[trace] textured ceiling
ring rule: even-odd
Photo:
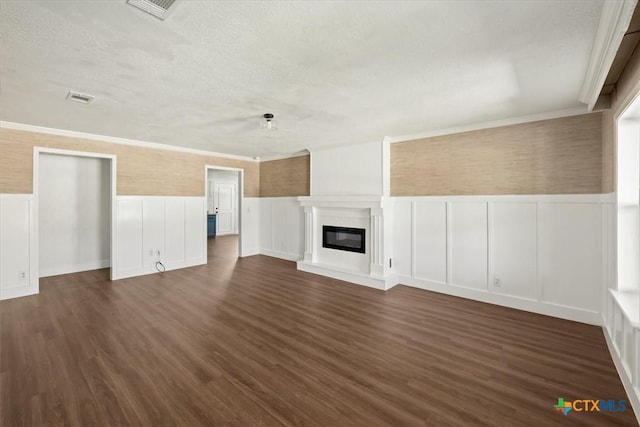
[[[0,120],[140,140],[233,154],[262,157],[333,145],[381,141],[383,137],[409,134],[580,107],[577,97],[584,77],[603,1],[464,1],[424,2],[304,1],[298,2],[178,1],[170,18],[163,22],[126,4],[125,0],[95,1],[3,1],[0,6]],[[97,96],[90,106],[64,100],[69,89]],[[271,133],[259,128],[259,119],[264,112],[274,113],[280,129]]]

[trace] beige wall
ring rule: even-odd
[[[117,195],[196,196],[205,196],[205,165],[212,165],[239,168],[244,169],[244,194],[248,197],[259,197],[259,166],[258,162],[236,160],[158,149],[153,149],[91,140],[0,128],[0,193],[33,193],[33,146],[117,155]]]
[[[612,110],[606,110],[602,112],[602,193],[611,193],[615,191],[615,155],[614,132],[614,122]]]
[[[310,156],[305,156],[262,162],[260,164],[260,197],[275,197],[308,196],[310,191]]]
[[[473,131],[391,144],[391,195],[396,196],[540,194],[571,194],[600,193],[602,182],[602,121],[600,112],[576,116]]]

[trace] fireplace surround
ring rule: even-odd
[[[299,270],[310,272],[384,290],[391,288],[395,284],[391,274],[392,228],[391,216],[393,211],[390,197],[370,196],[306,196],[297,198],[304,211],[305,224],[304,233],[304,259],[298,262],[297,266]],[[336,236],[342,243],[334,241],[327,245],[327,239],[325,235],[326,228],[343,234]],[[357,240],[358,251],[352,248]],[[343,250],[333,247],[336,242]]]

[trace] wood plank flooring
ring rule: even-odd
[[[57,425],[90,426],[108,425],[258,426],[636,426],[634,412],[570,412],[566,417],[552,408],[558,399],[627,399],[609,354],[600,328],[400,286],[383,292],[297,271],[294,263],[263,256],[236,259],[236,237],[210,238],[208,265],[110,283],[107,269],[42,279],[40,295],[0,302],[0,425],[5,426]]]

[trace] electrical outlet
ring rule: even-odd
[[[27,273],[24,271],[22,271],[18,273],[18,278],[21,282],[22,281],[27,279]]]
[[[497,287],[501,287],[501,279],[499,278],[495,278],[494,281],[494,286]]]

